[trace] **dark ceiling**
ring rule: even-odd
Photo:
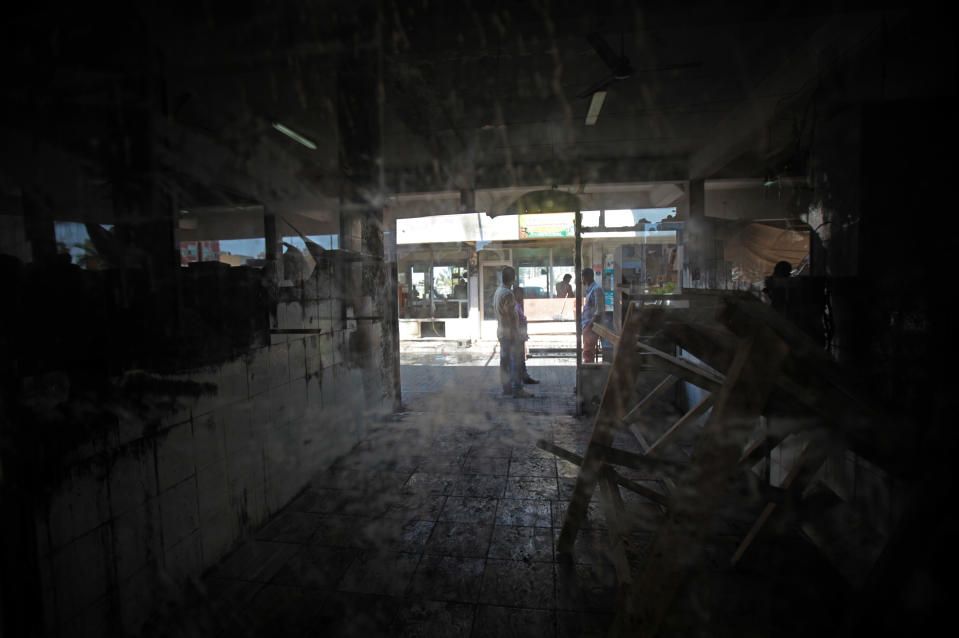
[[[325,209],[334,206],[347,180],[381,194],[519,186],[527,187],[717,178],[753,178],[803,169],[804,153],[814,136],[816,115],[852,101],[935,95],[955,91],[955,48],[949,25],[913,5],[876,10],[844,2],[644,3],[612,1],[588,3],[518,0],[393,2],[363,1],[150,3],[139,8],[47,10],[32,7],[10,15],[3,29],[8,75],[3,90],[6,144],[3,185],[48,183],[59,175],[59,189],[78,190],[81,202],[95,201],[98,187],[147,174],[186,206],[262,203],[289,208]],[[595,126],[584,124],[590,97],[576,97],[610,72],[586,37],[595,32],[632,64],[632,76],[612,84]],[[277,120],[316,142],[314,151],[282,136],[270,126]],[[357,173],[350,163],[370,164]]]

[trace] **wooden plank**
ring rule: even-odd
[[[802,400],[816,404],[817,411],[839,410],[850,416],[856,414],[873,419],[883,419],[873,407],[864,388],[857,387],[854,379],[849,378],[829,356],[827,352],[794,324],[765,304],[728,297],[717,311],[717,319],[734,332],[748,330],[750,325],[761,323],[768,326],[788,345],[792,354],[790,362],[784,371],[789,379],[787,387]]]
[[[806,489],[833,449],[830,444],[831,433],[821,431],[810,435],[798,457],[778,487],[768,485],[766,497],[773,502],[769,502],[733,555],[730,562],[731,566],[735,566],[775,510],[778,505],[799,499],[802,492]]]
[[[624,507],[618,488],[609,472],[603,472],[600,478],[600,490],[611,548],[611,557],[620,585],[627,586],[633,583],[633,578],[626,551],[626,539],[627,529],[623,519]]]
[[[668,497],[665,495],[621,476],[613,470],[607,468],[610,472],[617,484],[651,500],[656,503],[664,506],[668,504]],[[537,441],[537,446],[546,451],[550,452],[564,460],[575,464],[581,466],[583,462],[583,457],[545,440],[541,440]]]
[[[723,381],[723,376],[702,366],[697,365],[690,361],[676,357],[647,344],[641,342],[637,345],[642,351],[656,355],[652,360],[657,365],[661,367],[671,374],[705,389],[711,392],[717,390]]]
[[[751,468],[760,461],[767,455],[768,451],[775,447],[780,441],[770,436],[765,436],[758,439],[747,445],[740,459],[740,465]]]
[[[648,454],[652,447],[639,427],[638,424],[632,424],[627,427],[634,436],[645,454]],[[664,485],[670,493],[675,489],[676,485],[675,480],[670,476],[663,476],[662,479]]]
[[[615,448],[606,446],[597,446],[599,453],[603,455],[605,462],[616,465],[638,470],[657,469],[670,469],[674,470],[682,467],[686,464],[671,460],[651,457],[644,454],[638,454]]]
[[[696,321],[692,322],[678,321],[667,321],[661,331],[662,335],[714,369],[720,371],[727,370],[735,356],[738,345],[738,337],[723,325],[714,321],[710,322]]]
[[[716,396],[710,392],[677,421],[658,439],[646,450],[646,454],[651,455],[660,450],[674,438],[678,432],[690,422],[705,413],[713,404]]]
[[[774,511],[777,506],[776,503],[767,503],[757,520],[753,524],[746,536],[734,553],[730,561],[730,566],[735,566],[756,537],[759,531],[765,524]]]
[[[633,435],[637,442],[640,446],[644,453],[650,449],[651,445],[637,423],[628,424],[628,429]]]
[[[615,478],[616,483],[622,487],[642,496],[664,507],[668,505],[669,501],[668,496],[624,477],[613,470],[610,470]]]
[[[593,324],[592,331],[602,338],[610,342],[615,346],[618,346],[619,342],[619,335],[614,330],[603,324],[598,322]]]
[[[626,411],[624,404],[635,385],[636,375],[640,367],[637,349],[630,347],[618,347],[615,351],[612,365],[594,423],[590,439],[564,520],[557,544],[557,551],[562,554],[571,553],[576,537],[584,519],[590,498],[595,488],[604,461],[597,446],[609,446],[622,426],[622,419]],[[642,327],[645,313],[632,302],[628,309],[620,341],[625,344],[635,343]]]
[[[655,636],[690,564],[690,557],[697,555],[708,522],[730,479],[741,471],[738,461],[756,418],[762,411],[774,386],[775,379],[788,353],[785,343],[766,327],[758,324],[742,343],[716,397],[712,412],[695,446],[690,465],[680,478],[665,519],[657,531],[641,575],[618,610],[613,627],[614,636]]]
[[[623,420],[628,423],[636,421],[643,410],[669,390],[679,379],[676,375],[668,375],[635,406],[624,415]]]
[[[544,439],[539,439],[536,444],[539,448],[549,452],[563,459],[576,465],[581,466],[583,461],[583,457],[554,444]]]
[[[730,565],[735,566],[755,539],[762,528],[777,508],[777,502],[767,504],[744,538],[731,558]],[[800,453],[799,457],[787,473],[780,485],[780,490],[790,491],[799,476],[804,473],[804,467],[809,461],[807,453],[810,449],[808,441]]]

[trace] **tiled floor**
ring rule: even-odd
[[[498,374],[499,357],[497,353],[459,353],[404,355],[406,365],[402,365],[403,401],[407,409],[417,412],[472,412],[478,410],[483,413],[497,409],[500,402]],[[531,358],[527,363],[529,375],[541,382],[537,385],[528,385],[525,389],[533,394],[532,398],[514,401],[510,410],[524,413],[569,415],[575,411],[575,358]]]
[[[569,361],[531,361],[530,373],[541,380],[534,399],[514,399],[500,395],[496,365],[403,365],[406,411],[387,422],[326,471],[320,472],[294,501],[233,552],[201,582],[198,609],[180,632],[210,635],[361,636],[603,636],[612,617],[615,585],[602,518],[592,509],[572,563],[556,561],[555,543],[575,479],[576,467],[535,447],[541,437],[582,453],[592,423],[572,417],[574,370]]]
[[[404,402],[408,410],[378,425],[369,437],[315,478],[296,499],[242,544],[198,584],[191,608],[179,610],[154,629],[160,636],[274,636],[560,637],[605,636],[612,620],[617,589],[602,512],[595,498],[570,560],[557,560],[556,543],[578,468],[536,447],[542,438],[581,454],[589,437],[592,419],[571,417],[574,368],[562,360],[531,361],[531,375],[542,380],[534,400],[501,397],[496,368],[473,358],[433,365],[429,358],[411,357],[403,368]],[[716,610],[722,611],[725,635],[792,636],[821,625],[800,626],[778,611],[784,572],[757,548],[744,568],[731,574],[727,560],[747,529],[726,518],[711,531],[699,572],[675,604],[662,635],[716,635]],[[663,514],[653,503],[624,490],[622,495],[630,515],[629,557],[639,565]],[[824,607],[837,598],[817,587],[800,593],[800,605]],[[630,478],[656,487],[655,478],[625,471]],[[794,563],[811,565],[802,552],[788,549]],[[628,448],[631,441],[618,440],[616,446]]]

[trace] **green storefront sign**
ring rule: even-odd
[[[519,239],[540,238],[574,237],[574,213],[545,213],[541,214],[518,214]]]

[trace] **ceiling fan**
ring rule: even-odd
[[[617,55],[603,37],[597,32],[593,32],[586,36],[588,41],[610,70],[610,74],[577,94],[577,97],[582,98],[592,96],[592,98],[586,119],[586,124],[591,125],[595,124],[606,96],[606,89],[613,83],[627,79],[633,75],[635,71],[630,62],[625,56],[622,51]]]
[[[592,32],[587,37],[588,41],[610,69],[610,74],[577,94],[579,98],[592,97],[586,118],[586,126],[595,124],[606,97],[608,87],[617,82],[628,79],[636,74],[670,71],[702,66],[702,61],[684,62],[636,70],[624,53],[622,45],[618,55],[598,32]]]

